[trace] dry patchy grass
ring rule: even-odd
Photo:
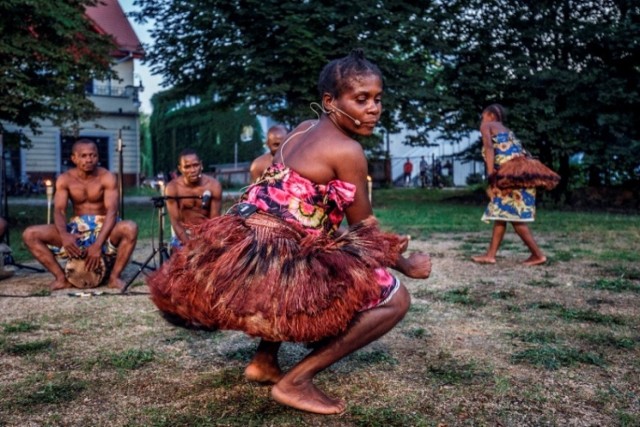
[[[528,269],[517,262],[527,256],[521,244],[510,234],[496,266],[474,265],[467,257],[484,249],[487,234],[439,234],[426,241],[413,241],[410,250],[426,250],[434,255],[433,277],[425,281],[404,279],[413,296],[413,306],[401,324],[383,338],[329,368],[317,377],[317,383],[330,394],[348,399],[348,410],[340,416],[317,416],[282,407],[269,398],[269,387],[245,382],[242,373],[258,342],[232,330],[210,333],[178,329],[164,322],[148,299],[145,286],[134,286],[130,295],[121,296],[105,289],[106,295],[72,299],[65,291],[43,293],[51,276],[19,270],[17,276],[0,282],[0,419],[0,425],[13,426],[263,426],[449,426],[494,425],[509,426],[572,425],[640,426],[640,292],[639,263],[610,257],[612,251],[629,252],[635,239],[617,239],[615,245],[598,245],[585,234],[569,241],[558,233],[537,236],[550,257],[549,265]],[[309,351],[303,344],[284,344],[280,356],[284,369],[291,366]],[[139,248],[135,255],[143,259],[148,250]]]

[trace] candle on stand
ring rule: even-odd
[[[54,190],[52,181],[50,180],[46,180],[45,182],[47,201],[47,224],[51,224],[51,209],[53,194]]]

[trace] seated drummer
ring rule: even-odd
[[[221,216],[222,186],[215,178],[202,174],[203,168],[202,163],[195,150],[188,148],[179,153],[178,164],[178,171],[182,174],[175,178],[166,186],[165,193],[167,210],[174,234],[170,242],[171,248],[180,248],[189,238],[189,226],[197,225],[210,218]]]
[[[116,176],[106,169],[98,166],[98,148],[92,140],[80,139],[72,147],[71,160],[75,167],[60,175],[56,181],[53,216],[54,224],[29,226],[23,233],[23,240],[29,250],[38,261],[55,276],[55,280],[49,285],[52,290],[62,289],[72,287],[55,257],[66,258],[84,258],[87,271],[94,271],[99,266],[103,254],[116,256],[109,277],[108,284],[110,288],[122,289],[126,283],[120,277],[136,245],[138,229],[134,222],[126,220],[118,221],[117,216],[119,196]],[[69,199],[72,204],[73,216],[67,225],[66,210]]]

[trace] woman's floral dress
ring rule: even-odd
[[[250,335],[273,341],[315,341],[344,331],[357,313],[387,303],[400,287],[399,281],[385,269],[394,265],[405,244],[399,236],[379,229],[375,218],[370,217],[337,232],[347,207],[354,202],[356,187],[348,182],[333,180],[325,184],[317,184],[280,163],[267,169],[259,181],[248,187],[240,201],[224,215],[206,221],[193,229],[193,237],[147,280],[153,301],[168,319],[178,324],[198,327],[241,330]]]
[[[513,222],[533,222],[535,218],[535,211],[536,189],[532,188],[506,189],[500,189],[493,186],[490,190],[490,195],[491,199],[481,219],[486,222],[493,220]],[[514,157],[524,155],[524,150],[521,145],[512,132],[504,132],[494,135],[492,138],[494,151],[494,171],[499,170],[500,166]],[[485,155],[485,151],[483,147],[483,158]]]
[[[344,210],[353,202],[356,188],[353,184],[339,180],[332,180],[325,185],[317,184],[300,175],[295,171],[281,164],[276,164],[269,167],[263,174],[258,182],[252,185],[242,197],[243,202],[255,205],[260,211],[273,215],[291,223],[302,225],[307,233],[314,234],[326,233],[331,235],[338,229],[344,217]],[[379,268],[376,272],[377,281],[381,288],[380,298],[369,302],[365,305],[364,310],[377,306],[387,301],[397,290],[399,284],[398,280],[385,269]]]

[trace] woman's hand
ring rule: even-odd
[[[396,269],[408,277],[419,279],[424,279],[428,278],[431,272],[432,265],[430,256],[427,254],[416,252],[409,255],[409,257],[400,256],[396,265]]]
[[[401,235],[400,238],[401,245],[399,251],[400,254],[404,253],[407,250],[411,236],[409,235]]]

